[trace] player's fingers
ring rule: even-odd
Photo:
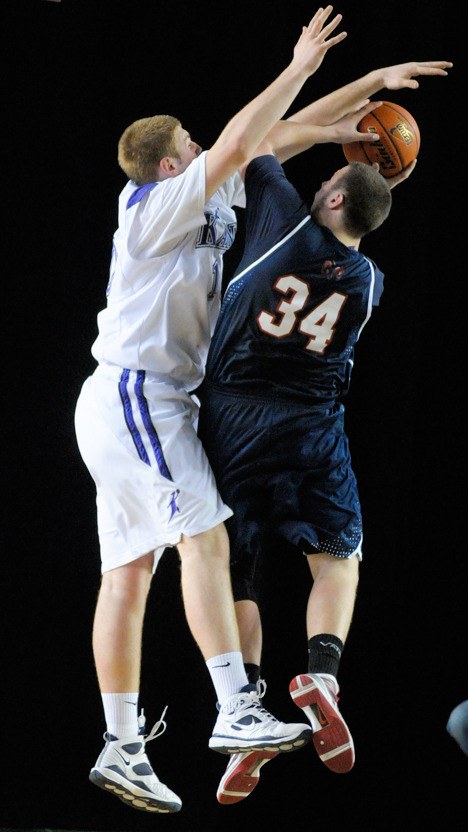
[[[357,113],[361,115],[360,111],[362,110],[364,115],[365,113],[364,108],[370,104],[375,105],[380,105],[382,102],[373,102],[375,101],[370,102],[368,98],[361,101],[354,105],[350,112]],[[371,109],[375,109],[374,105]]]
[[[319,7],[311,20],[309,24],[309,28],[315,24],[319,22],[322,26],[323,23],[330,15],[334,7],[330,4],[325,7]]]
[[[321,33],[323,38],[327,38],[336,28],[339,25],[343,18],[343,14],[337,14],[329,24],[323,28]]]
[[[367,99],[361,103],[358,109],[362,109],[362,116],[373,111],[379,107],[384,103],[380,100],[372,100]]]
[[[356,140],[365,143],[377,143],[380,139],[380,134],[374,133],[364,132],[366,133],[358,133]]]
[[[314,35],[321,31],[324,24],[329,17],[333,10],[333,5],[329,5],[324,8],[320,8],[316,13],[310,22],[307,28],[308,33]]]
[[[446,61],[430,61],[426,62],[418,62],[416,66],[417,66],[417,71],[426,74],[426,72],[432,70],[437,73],[453,67],[453,63]]]
[[[316,26],[320,28],[323,12],[324,14],[324,10],[321,6],[316,12],[310,21],[308,25],[303,27],[303,31],[309,32],[313,30]]]
[[[438,68],[424,67],[419,70],[416,74],[423,75],[440,75],[445,76],[449,74],[444,68]]]
[[[328,48],[333,46],[345,39],[347,36],[347,32],[342,32],[330,39],[326,40],[322,43],[322,47],[324,47]]]
[[[355,108],[354,112],[358,123],[367,115],[375,110],[382,105],[383,101],[371,101],[367,100],[359,105],[359,106]],[[366,131],[365,133],[360,133],[359,136],[360,136],[359,140],[371,142],[380,139],[379,134]]]

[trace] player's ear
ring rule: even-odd
[[[164,156],[159,163],[159,168],[162,178],[168,178],[177,175],[178,171],[177,165],[175,163],[176,160],[172,157],[168,156]]]
[[[336,190],[330,193],[327,200],[327,207],[332,210],[335,210],[339,208],[343,207],[345,199],[344,192]]]

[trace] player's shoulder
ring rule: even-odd
[[[245,173],[245,180],[264,175],[286,177],[286,175],[282,166],[274,154],[265,154],[263,155],[254,157],[247,165]]]

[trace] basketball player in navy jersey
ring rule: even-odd
[[[210,348],[201,395],[199,431],[222,497],[235,513],[226,521],[230,541],[233,588],[246,668],[262,694],[265,688],[260,673],[262,634],[254,583],[255,563],[262,550],[268,558],[268,542],[285,540],[307,557],[313,582],[307,607],[308,669],[291,680],[290,695],[312,724],[314,748],[329,770],[342,774],[353,768],[355,757],[353,739],[338,707],[338,668],[354,610],[363,535],[360,502],[345,430],[343,401],[349,388],[356,344],[383,290],[383,275],[377,265],[360,251],[361,239],[385,222],[391,208],[391,189],[410,175],[415,165],[388,181],[373,166],[353,161],[324,181],[309,208],[284,173],[281,163],[317,142],[346,142],[360,117],[380,104],[367,99],[380,89],[418,88],[414,75],[447,75],[448,61],[403,64],[373,72],[321,99],[275,127],[243,170],[247,197],[245,244],[242,260],[226,290]],[[260,768],[278,752],[267,750],[232,755],[217,791],[218,802],[229,804],[245,798],[258,783]]]
[[[198,403],[190,393],[201,383],[210,339],[219,310],[223,253],[233,242],[236,225],[234,205],[244,205],[244,187],[238,171],[320,65],[327,51],[346,36],[345,31],[334,34],[342,19],[328,6],[319,9],[308,26],[303,27],[288,66],[265,90],[230,120],[212,147],[204,152],[174,116],[156,116],[137,120],[124,131],[119,142],[117,159],[128,180],[119,198],[118,228],[114,236],[106,307],[98,314],[98,334],[91,351],[98,365],[83,385],[76,406],[75,423],[79,449],[96,486],[102,579],[93,623],[93,652],[106,723],[105,745],[89,775],[92,782],[132,807],[147,812],[178,812],[183,801],[154,774],[145,746],[165,729],[164,714],[147,735],[143,713],[138,716],[143,623],[149,588],[159,559],[167,546],[177,547],[180,556],[182,592],[187,621],[212,678],[219,708],[209,747],[224,752],[272,748],[290,752],[310,739],[310,723],[283,724],[263,709],[255,686],[249,686],[243,662],[230,578],[228,539],[223,521],[233,512],[218,495],[214,478],[196,431]]]

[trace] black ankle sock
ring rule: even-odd
[[[260,678],[260,668],[258,665],[251,663],[244,663],[244,665],[248,680],[250,684],[255,684]]]
[[[338,669],[344,644],[338,637],[332,634],[319,634],[311,638],[308,643],[308,672],[313,673],[327,673],[337,677]]]

